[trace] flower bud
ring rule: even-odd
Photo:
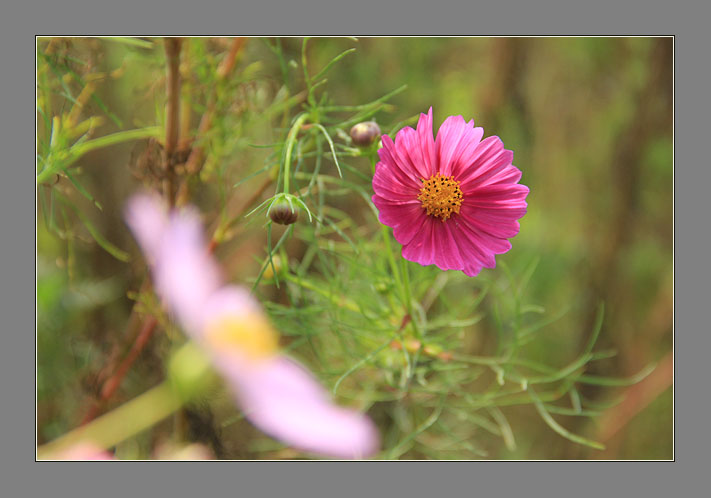
[[[271,264],[269,264],[263,274],[263,279],[268,280],[273,279],[275,274],[280,275],[282,270],[284,266],[279,255],[275,254],[272,258]]]
[[[377,123],[371,121],[367,122],[362,122],[353,126],[350,131],[350,136],[354,144],[358,146],[365,147],[372,145],[381,135],[381,131]]]
[[[269,216],[273,222],[284,225],[294,224],[297,221],[299,212],[297,207],[285,200],[281,200],[273,203],[269,209]]]

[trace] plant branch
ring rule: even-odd
[[[178,38],[165,38],[165,47],[167,70],[166,92],[167,96],[166,119],[166,131],[164,149],[164,167],[166,175],[164,186],[164,196],[172,207],[175,203],[176,188],[175,183],[175,155],[179,138],[180,128],[180,73],[179,69],[182,39]]]
[[[232,72],[236,64],[237,56],[247,40],[243,37],[234,38],[230,50],[217,69],[217,77],[218,81],[224,81]],[[210,98],[207,108],[201,118],[197,133],[197,137],[203,137],[210,129],[215,111],[217,98],[213,92]],[[186,164],[186,170],[188,174],[193,175],[198,173],[202,167],[204,156],[204,152],[202,146],[194,146],[191,151]],[[181,191],[181,198],[186,193]],[[185,186],[180,188],[184,190]]]
[[[102,448],[109,448],[138,433],[151,427],[174,412],[182,405],[182,401],[173,391],[168,381],[144,393],[121,406],[86,425],[73,430],[57,439],[38,448],[37,453],[37,459],[51,459],[59,457],[62,452],[83,441],[91,442]]]
[[[99,413],[102,407],[113,395],[121,384],[124,378],[152,335],[157,325],[157,321],[155,317],[149,315],[143,323],[140,331],[133,343],[128,353],[115,371],[103,384],[98,402],[91,407],[80,425],[84,425],[94,419]]]

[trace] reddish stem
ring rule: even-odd
[[[179,138],[180,84],[181,86],[179,66],[180,64],[181,38],[165,38],[165,50],[167,62],[167,69],[166,92],[167,96],[166,119],[166,132],[164,148],[166,177],[165,184],[165,194],[171,206],[175,204],[175,154]]]
[[[81,426],[87,423],[98,415],[102,406],[111,398],[118,388],[131,367],[145,346],[154,331],[158,321],[152,316],[146,319],[140,332],[136,338],[127,355],[110,378],[105,381],[101,389],[99,401],[91,407],[82,421]]]

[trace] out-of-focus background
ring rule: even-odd
[[[587,372],[608,377],[630,377],[652,363],[658,366],[645,380],[630,386],[589,386],[581,394],[606,406],[598,417],[566,417],[565,428],[603,442],[607,449],[598,452],[573,444],[551,431],[529,408],[509,412],[518,444],[515,453],[500,447],[489,448],[491,458],[560,459],[668,459],[673,457],[673,260],[673,38],[363,38],[358,40],[315,38],[309,43],[309,65],[322,68],[334,55],[350,47],[357,48],[328,73],[327,93],[336,102],[350,104],[369,102],[406,83],[407,89],[392,98],[376,120],[392,124],[433,108],[436,128],[448,115],[460,114],[484,127],[485,136],[498,135],[514,154],[514,163],[523,173],[522,182],[530,187],[529,208],[506,261],[540,258],[527,291],[528,297],[553,315],[565,310],[535,345],[538,355],[560,365],[583,346],[594,324],[599,302],[605,303],[605,317],[598,348],[618,351],[615,357],[591,364]],[[136,163],[147,157],[145,148],[124,144],[93,151],[80,159],[82,187],[103,207],[101,211],[65,178],[61,186],[87,219],[83,220],[68,210],[52,210],[41,186],[37,208],[57,218],[38,220],[38,431],[40,444],[76,427],[131,342],[124,335],[132,303],[126,292],[139,289],[140,257],[122,263],[100,246],[89,226],[114,245],[137,257],[137,250],[120,218],[123,201],[142,183]],[[100,72],[105,75],[94,88],[99,100],[88,100],[84,113],[103,116],[97,135],[160,123],[164,102],[164,55],[161,47],[134,46],[105,39],[39,39],[38,84],[53,89],[38,107],[59,112],[81,93],[82,86],[61,68],[67,67],[80,76]],[[304,86],[298,64],[280,64],[269,45],[258,39],[245,39],[236,61],[239,87],[248,102],[270,99],[286,78],[294,95]],[[208,151],[225,162],[206,163],[207,172],[226,164],[246,172],[253,157],[263,161],[263,151],[246,146],[269,135],[266,123],[256,120],[233,124],[237,132],[229,150]],[[164,346],[157,339],[143,350],[110,402],[112,407],[140,393],[161,377]],[[224,247],[217,253],[235,279],[253,277],[259,266],[249,255],[265,245],[262,227],[254,226],[239,236],[243,249],[237,254]],[[193,57],[220,58],[233,46],[225,39],[202,39],[203,53],[190,52]],[[205,206],[219,202],[223,191],[216,185],[194,194],[194,201]],[[287,38],[281,44],[285,60],[300,61],[301,39]],[[199,102],[185,113],[185,129],[195,129],[208,102]],[[199,64],[183,63],[195,69],[186,79],[195,89],[207,83]],[[247,182],[243,198],[259,186],[257,179]],[[39,114],[38,140],[49,137]],[[240,107],[240,101],[218,102],[218,115],[222,106]],[[230,458],[254,457],[232,451]]]

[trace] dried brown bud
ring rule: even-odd
[[[284,225],[294,224],[298,218],[298,208],[289,204],[287,201],[277,201],[269,208],[269,216],[273,222]]]
[[[377,123],[370,121],[368,122],[362,122],[353,126],[350,131],[350,136],[354,144],[358,146],[365,147],[369,146],[375,142],[381,135],[381,131]]]

